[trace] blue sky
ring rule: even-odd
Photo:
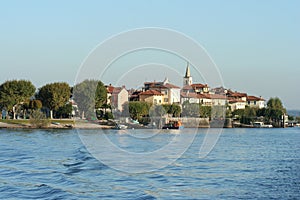
[[[145,27],[158,27],[176,30],[194,39],[204,47],[217,65],[222,76],[225,87],[267,98],[277,96],[281,98],[288,109],[300,109],[300,95],[296,89],[300,84],[300,61],[299,57],[300,47],[300,1],[278,1],[274,0],[256,1],[240,1],[236,0],[220,1],[168,1],[156,0],[143,1],[137,0],[121,1],[31,1],[1,1],[0,12],[0,28],[1,32],[0,43],[0,82],[10,79],[29,79],[38,87],[50,82],[63,81],[73,84],[78,70],[82,62],[99,43],[111,36],[127,30]],[[173,65],[180,66],[183,74],[185,69],[185,64],[179,61]],[[135,87],[133,80],[127,80],[123,83]],[[177,84],[182,82],[174,76],[169,78]],[[157,80],[163,78],[158,76]],[[145,80],[150,77],[143,77]]]

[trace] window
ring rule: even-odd
[[[168,98],[164,98],[164,102],[168,102]]]
[[[161,100],[159,100],[159,103],[161,103]]]
[[[254,105],[256,105],[256,101],[254,101]]]

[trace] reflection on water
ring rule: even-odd
[[[199,159],[199,149],[204,137],[203,130],[199,130],[192,145],[188,149],[180,158],[166,167],[149,173],[125,173],[117,171],[101,163],[90,154],[82,143],[75,130],[0,130],[0,199],[129,199],[258,199],[300,199],[300,128],[291,128],[289,129],[225,129],[213,151],[205,158]],[[144,130],[135,130],[136,137],[130,133],[119,133],[113,130],[103,133],[120,147],[132,152],[142,152],[160,148],[178,134],[189,137],[187,129],[175,134],[166,132],[149,137]],[[99,134],[91,130],[87,130],[87,134]],[[122,160],[119,164],[126,164],[126,160]]]

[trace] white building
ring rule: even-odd
[[[110,102],[113,109],[114,109],[121,112],[123,111],[123,107],[124,103],[128,102],[128,91],[124,88],[126,87],[114,87],[113,92],[112,90]]]
[[[230,105],[231,111],[232,111],[240,109],[245,109],[246,105],[246,101],[241,100],[237,99],[230,99],[228,102],[229,107]]]
[[[258,108],[260,109],[265,107],[265,100],[263,98],[259,97],[251,96],[247,96],[247,104],[249,107]]]
[[[177,86],[169,83],[169,81],[167,78],[162,82],[145,82],[144,85],[144,91],[153,90],[160,92],[162,95],[163,93],[163,100],[162,104],[167,104],[180,103],[180,87]]]

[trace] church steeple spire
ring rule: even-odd
[[[185,76],[183,78],[183,86],[192,85],[192,77],[190,72],[189,61],[187,64]]]
[[[189,78],[191,75],[190,74],[189,61],[187,64],[185,76],[184,78]]]

